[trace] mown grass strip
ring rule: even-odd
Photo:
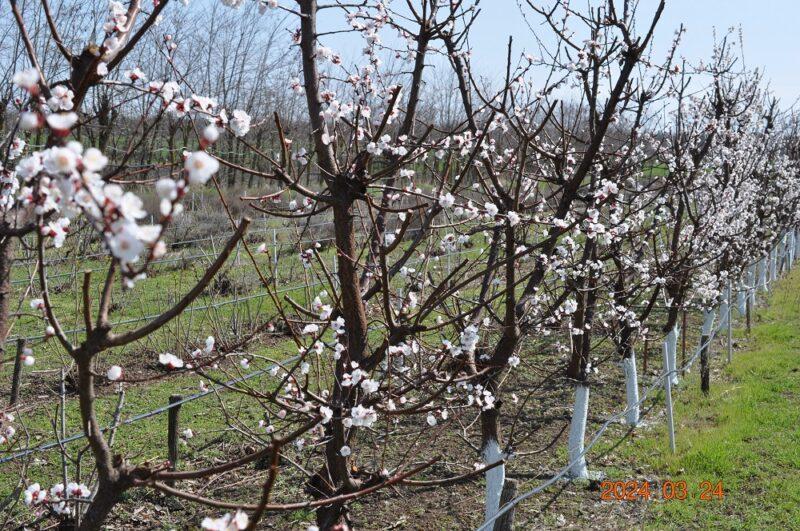
[[[759,310],[750,337],[738,329],[736,336],[742,348],[735,353],[733,362],[712,379],[711,392],[706,398],[700,391],[697,373],[690,374],[682,381],[675,412],[677,423],[677,454],[669,453],[666,431],[660,425],[656,436],[638,437],[623,450],[628,458],[654,471],[664,481],[686,481],[688,497],[683,501],[657,499],[650,502],[644,523],[646,528],[739,529],[800,529],[800,270],[796,270],[777,285],[766,305]],[[700,500],[701,485],[705,481],[724,486],[724,499]],[[724,363],[724,353],[718,352],[712,363],[718,367]]]

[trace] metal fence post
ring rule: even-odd
[[[670,351],[669,353],[670,348],[667,340],[665,340],[663,344],[664,374],[664,382],[666,402],[667,424],[670,446],[672,453],[676,452],[675,436],[673,410],[672,395],[672,376],[669,369]]]

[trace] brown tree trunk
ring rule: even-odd
[[[746,300],[746,332],[749,337],[751,330],[751,299],[748,293]]]
[[[83,531],[100,529],[113,508],[120,501],[122,493],[129,487],[120,481],[120,470],[113,464],[110,450],[104,438],[95,415],[94,406],[96,398],[94,386],[94,376],[91,369],[91,356],[88,351],[76,352],[79,390],[79,404],[84,431],[95,458],[95,464],[97,469],[98,487],[94,497],[83,516],[79,529]]]
[[[98,489],[92,501],[83,516],[79,527],[79,531],[92,531],[101,529],[108,516],[113,508],[121,499],[122,490],[116,484],[105,481],[101,478],[98,484]]]
[[[5,353],[7,336],[10,328],[9,316],[12,294],[11,276],[15,238],[8,236],[4,238],[0,239],[0,347]]]
[[[591,337],[590,333],[595,311],[597,298],[597,277],[593,275],[581,283],[576,291],[578,307],[574,317],[573,328],[581,330],[581,334],[572,335],[572,351],[567,370],[567,376],[573,380],[586,381],[591,345]],[[587,246],[586,257],[592,260],[596,260],[596,246],[590,242]]]
[[[340,286],[342,316],[345,321],[345,336],[346,348],[336,366],[335,377],[337,383],[331,398],[339,413],[331,420],[328,433],[329,439],[326,445],[326,467],[318,475],[329,494],[336,492],[352,492],[359,487],[350,474],[347,458],[340,455],[340,450],[345,442],[345,430],[342,417],[348,416],[357,398],[357,391],[350,388],[345,390],[339,385],[351,362],[362,363],[367,356],[367,319],[358,276],[356,239],[353,211],[353,203],[364,190],[359,180],[364,167],[340,173],[331,143],[322,139],[327,132],[325,123],[319,114],[322,108],[320,96],[319,74],[316,58],[316,24],[317,0],[301,0],[299,4],[302,15],[300,44],[308,115],[314,143],[314,151],[322,180],[327,183],[332,196],[337,254],[337,275]],[[318,509],[316,515],[317,525],[322,529],[349,529],[345,504],[334,504]],[[324,497],[326,493],[312,480],[310,486],[316,494]],[[350,437],[355,431],[351,428]]]
[[[703,335],[701,339],[700,367],[701,387],[702,392],[706,395],[708,395],[710,390],[710,383],[709,344],[708,346],[709,336]]]
[[[361,294],[358,271],[355,261],[356,253],[355,231],[352,206],[348,204],[336,204],[333,209],[337,250],[338,278],[341,288],[341,307],[345,325],[346,350],[336,364],[336,381],[340,383],[352,360],[361,364],[367,355],[367,321],[365,309]],[[338,491],[351,491],[358,488],[350,475],[347,458],[340,455],[340,449],[346,444],[345,429],[341,419],[348,416],[357,399],[357,391],[351,388],[344,389],[337,383],[333,395],[333,401],[341,407],[330,423],[326,448],[326,468],[333,490],[324,494],[331,495]],[[316,518],[319,529],[337,529],[341,530],[349,528],[346,508],[343,503],[317,509]]]

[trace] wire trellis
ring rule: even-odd
[[[662,371],[640,395],[639,400],[607,418],[595,432],[583,449],[577,456],[550,478],[541,484],[514,498],[502,506],[494,515],[483,522],[477,531],[485,531],[492,528],[496,520],[509,511],[521,502],[541,492],[558,481],[568,476],[573,466],[583,460],[588,452],[597,444],[602,436],[609,427],[627,414],[631,410],[640,406],[654,391],[659,390],[662,386],[667,387],[667,380],[690,369],[696,360],[702,353],[714,340],[718,332],[722,329],[723,325],[730,326],[732,322],[734,305],[730,299],[727,306],[727,320],[720,319],[719,323],[710,332],[705,342],[698,345],[695,352],[682,366]],[[747,291],[757,289],[753,287],[748,287]],[[780,243],[776,245],[776,251],[780,248]],[[777,277],[768,282],[772,284]]]

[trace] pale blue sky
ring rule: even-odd
[[[747,66],[764,68],[772,89],[777,96],[781,98],[783,107],[788,107],[795,103],[800,94],[800,0],[668,0],[656,37],[656,52],[666,50],[672,39],[674,31],[682,22],[687,29],[679,53],[691,62],[711,56],[713,28],[721,35],[731,26],[742,27],[744,39],[744,56]],[[482,13],[472,32],[473,65],[487,75],[500,75],[504,67],[507,37],[510,33],[515,39],[515,52],[528,46],[535,55],[534,41],[530,38],[530,32],[517,7],[517,0],[485,0],[481,3]],[[640,0],[640,12],[652,13],[657,5],[657,0]],[[584,0],[573,0],[573,6],[577,8],[586,4]],[[550,0],[537,2],[546,5],[553,4]],[[539,17],[532,17],[530,21],[541,21]]]

